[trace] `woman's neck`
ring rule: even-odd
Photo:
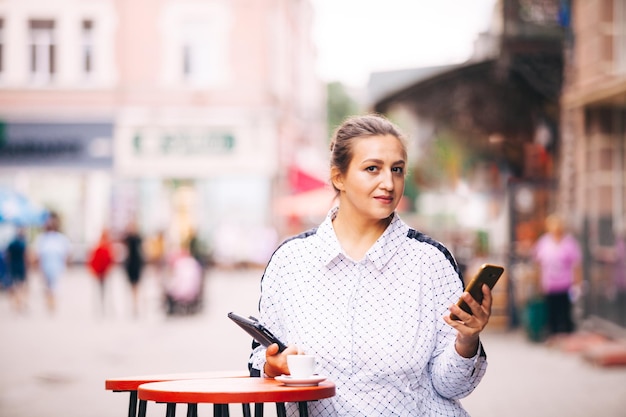
[[[384,232],[391,221],[392,215],[385,219],[372,221],[364,220],[342,212],[340,208],[336,216],[333,220],[333,227],[338,240],[344,251],[350,257],[355,260],[361,260],[371,247]]]

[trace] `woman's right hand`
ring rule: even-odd
[[[289,374],[289,371],[287,363],[287,355],[299,353],[296,345],[289,345],[284,351],[279,353],[279,348],[278,344],[272,344],[266,348],[266,361],[263,372],[269,377],[279,376],[285,374]]]

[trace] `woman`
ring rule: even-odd
[[[272,377],[289,373],[286,358],[288,354],[305,353],[317,356],[319,374],[328,376],[337,386],[337,395],[331,399],[309,403],[310,413],[314,416],[360,415],[375,416],[460,416],[467,415],[458,400],[472,392],[486,371],[486,359],[479,341],[479,334],[487,324],[491,308],[491,291],[484,285],[484,300],[481,306],[463,291],[457,265],[448,250],[437,242],[407,226],[395,212],[403,193],[407,160],[406,144],[398,128],[380,115],[350,117],[336,130],[331,146],[331,182],[338,195],[339,205],[331,210],[323,223],[315,229],[284,242],[274,253],[264,273],[260,303],[260,320],[280,339],[290,346],[280,354],[276,343],[266,348],[256,346],[249,361],[252,373]],[[466,314],[454,304],[462,294],[474,314]],[[450,320],[449,312],[456,314],[462,321]]]
[[[50,313],[54,313],[56,309],[56,294],[58,283],[65,272],[69,262],[70,253],[71,247],[69,239],[60,231],[60,217],[55,213],[51,213],[46,223],[44,232],[38,236],[35,245],[37,258],[36,259],[45,280],[47,306]]]
[[[114,263],[114,255],[113,244],[110,239],[108,231],[106,229],[102,231],[99,241],[91,251],[88,260],[88,266],[98,283],[101,313],[104,314],[105,310],[105,281],[111,268]]]
[[[563,220],[555,213],[546,218],[545,222],[546,232],[538,240],[533,248],[532,254],[539,267],[541,287],[544,295],[547,309],[548,330],[552,336],[561,333],[572,333],[575,327],[572,316],[572,305],[570,297],[570,292],[574,286],[579,286],[582,280],[581,263],[582,256],[580,247],[574,236],[566,232]]]
[[[137,317],[139,313],[139,285],[144,265],[143,246],[143,240],[137,226],[136,222],[132,221],[127,227],[123,242],[126,249],[126,256],[124,262],[124,268],[129,283],[131,287],[132,307],[133,316]]]
[[[14,237],[7,247],[5,256],[7,263],[7,273],[10,284],[9,288],[15,311],[20,312],[24,312],[27,307],[27,288],[26,284],[27,276],[27,246],[26,233],[24,227],[19,227]]]

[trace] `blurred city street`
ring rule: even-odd
[[[60,288],[57,313],[51,317],[45,310],[40,278],[36,273],[30,276],[30,307],[27,314],[17,315],[12,310],[6,293],[0,294],[0,417],[48,416],[83,417],[126,416],[128,407],[128,394],[108,392],[103,388],[106,377],[157,373],[220,370],[245,370],[250,344],[250,338],[226,318],[230,310],[246,315],[256,311],[261,269],[208,271],[204,309],[199,315],[186,317],[166,317],[161,306],[158,280],[151,270],[143,277],[141,292],[141,310],[137,317],[131,316],[130,291],[121,270],[116,269],[108,279],[106,313],[100,314],[95,281],[82,267],[75,267],[65,276]],[[522,331],[508,332],[493,329],[482,336],[491,366],[482,383],[472,395],[462,402],[473,417],[529,416],[538,417],[586,417],[596,415],[619,417],[626,415],[626,367],[608,369],[592,366],[576,354],[528,341]],[[166,408],[161,404],[148,404],[148,416],[163,415]],[[199,406],[200,416],[211,415],[211,409]],[[231,415],[238,415],[239,409],[232,406]],[[181,407],[177,412],[182,416],[187,408]],[[272,415],[272,407],[266,407],[267,414]]]

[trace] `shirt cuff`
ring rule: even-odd
[[[473,357],[467,358],[463,357],[457,352],[455,347],[455,343],[450,344],[450,348],[453,352],[452,351],[453,364],[457,369],[461,369],[466,371],[472,375],[474,374],[477,368],[479,368],[482,362],[486,361],[486,353],[484,349],[481,341],[479,339],[479,344],[477,352]]]

